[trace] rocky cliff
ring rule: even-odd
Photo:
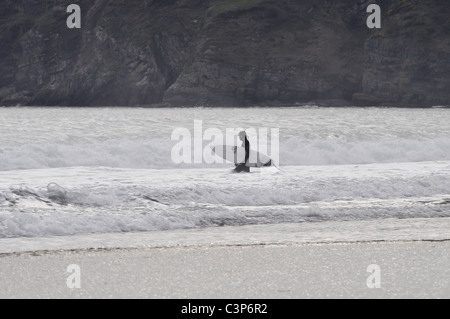
[[[288,105],[311,102],[326,105],[377,105],[412,106],[450,105],[450,6],[443,1],[385,0],[208,0],[73,0],[69,2],[49,0],[0,0],[0,105],[64,105],[89,106],[112,105],[235,106],[258,105]],[[378,3],[382,8],[382,29],[369,30],[366,25],[366,8],[369,3]],[[66,7],[72,3],[80,4],[82,12],[82,29],[68,29]]]

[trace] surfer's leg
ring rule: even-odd
[[[250,172],[250,168],[248,167],[244,164],[240,164],[235,166],[237,167],[234,169],[234,171],[239,173],[242,172]]]

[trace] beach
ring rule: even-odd
[[[4,254],[0,255],[0,298],[87,298],[224,299],[243,299],[340,298],[446,298],[450,296],[449,241],[396,241],[392,242],[371,242],[255,245],[210,245],[161,248],[92,249],[64,251],[50,251]],[[67,272],[69,265],[78,265],[80,288],[69,288],[68,281],[75,272]]]
[[[447,111],[442,109],[414,110],[374,108],[256,108],[252,109],[200,108],[174,109],[101,108],[85,110],[77,108],[1,108],[0,144],[0,298],[113,298],[204,299],[391,298],[449,298],[450,160],[450,129]],[[195,163],[196,155],[208,155],[210,145],[228,140],[209,141],[211,131],[225,136],[228,128],[246,128],[254,150],[262,141],[274,146],[270,132],[279,130],[279,152],[266,153],[280,158],[277,167],[252,169],[250,174],[233,174],[234,163]],[[173,132],[185,132],[194,142],[186,149],[187,161],[178,165],[172,156],[179,142]]]

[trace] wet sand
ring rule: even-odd
[[[222,299],[249,298],[253,299],[324,298],[450,298],[450,241],[422,241],[406,242],[387,242],[290,244],[234,246],[197,246],[179,247],[58,251],[0,254],[0,298],[95,298]],[[71,271],[67,272],[69,265],[77,265]],[[79,284],[80,288],[72,288]]]

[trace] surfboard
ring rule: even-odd
[[[229,162],[237,164],[239,163],[243,163],[245,159],[245,149],[242,147],[233,146],[225,145],[212,146],[212,150],[215,154]],[[260,167],[271,166],[272,162],[271,158],[266,155],[256,151],[250,149],[249,160],[245,165],[248,167]]]

